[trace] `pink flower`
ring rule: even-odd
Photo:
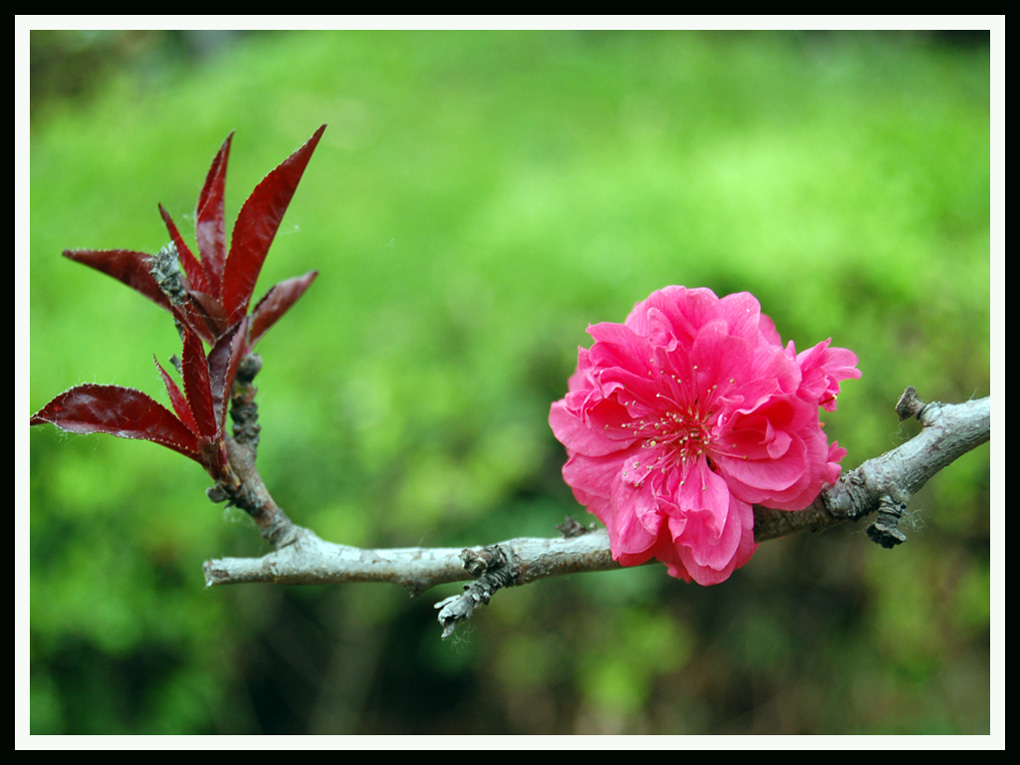
[[[588,327],[595,344],[579,349],[578,368],[569,380],[569,394],[551,406],[550,424],[555,435],[567,448],[568,459],[562,471],[576,498],[607,526],[613,557],[624,565],[639,565],[654,557],[667,565],[670,575],[707,585],[721,582],[750,559],[755,549],[752,504],[791,511],[806,508],[824,487],[837,481],[844,450],[828,442],[819,420],[818,407],[834,412],[840,380],[860,377],[855,353],[829,346],[829,339],[797,355],[792,342],[784,348],[773,324],[749,292],[719,298],[710,290],[671,286],[638,303],[623,324],[603,323]]]

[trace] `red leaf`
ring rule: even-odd
[[[223,205],[226,169],[233,133],[232,131],[222,145],[211,166],[199,198],[196,210],[196,237],[204,269],[209,279],[212,294],[221,294],[221,277],[226,259],[224,215]]]
[[[251,333],[250,346],[253,347],[276,321],[301,297],[316,277],[319,272],[313,271],[300,277],[291,278],[273,286],[254,308],[251,315]]]
[[[31,425],[50,423],[66,431],[76,433],[105,433],[124,438],[148,440],[163,445],[200,462],[196,437],[174,414],[144,393],[134,389],[110,385],[87,384],[75,387],[57,396],[31,418]]]
[[[149,298],[168,311],[171,310],[169,300],[156,283],[150,272],[150,256],[144,253],[125,250],[64,250],[63,256],[96,269],[118,280]]]
[[[193,305],[203,317],[203,326],[193,327],[205,341],[212,343],[229,327],[222,305],[217,297],[209,294],[194,290],[189,290],[188,294]]]
[[[201,339],[192,332],[185,330],[182,358],[182,373],[187,399],[195,421],[197,435],[207,439],[215,439],[219,432],[219,422],[216,415],[211,390],[208,364]]]
[[[221,295],[230,323],[236,322],[246,312],[264,260],[305,168],[325,129],[323,124],[308,141],[261,181],[241,209],[233,230],[230,253],[224,271]]]
[[[180,258],[186,276],[190,287],[198,291],[209,293],[210,289],[206,275],[202,266],[184,241],[172,219],[163,206],[158,206],[160,214],[163,219]]]
[[[144,295],[163,308],[176,316],[178,320],[190,327],[202,337],[212,341],[219,332],[219,327],[212,324],[203,306],[188,302],[173,307],[165,293],[161,290],[150,272],[151,256],[144,253],[125,250],[98,251],[94,250],[67,250],[62,254],[70,259],[92,267],[115,278]],[[222,308],[217,311],[222,316]]]
[[[161,375],[163,380],[174,410],[178,417],[186,427],[193,432],[198,431],[188,403],[184,395],[180,390],[176,383],[172,380],[159,363],[154,356],[154,361]]]
[[[199,438],[199,460],[211,477],[218,481],[225,477],[225,468],[228,462],[223,440],[212,440]]]
[[[209,354],[208,361],[212,394],[218,423],[225,423],[226,411],[231,395],[233,385],[241,358],[247,350],[246,339],[249,323],[248,317],[244,317],[240,322],[219,338]]]
[[[196,299],[197,293],[186,292],[186,300],[177,306],[171,305],[171,309],[178,321],[202,339],[208,342],[213,342],[220,331],[215,321],[211,318],[201,302]]]

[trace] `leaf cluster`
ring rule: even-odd
[[[48,423],[73,433],[103,433],[161,444],[200,463],[216,481],[236,486],[227,455],[225,419],[241,360],[253,351],[255,345],[304,293],[318,274],[314,271],[275,284],[248,314],[256,281],[276,233],[309,160],[326,128],[324,124],[297,150],[259,183],[240,210],[227,251],[224,221],[224,196],[226,171],[233,132],[227,137],[212,162],[195,209],[198,257],[186,243],[168,212],[160,205],[159,210],[170,236],[170,243],[155,255],[129,250],[66,250],[63,255],[115,278],[171,313],[183,343],[182,358],[173,360],[183,383],[183,390],[154,358],[172,405],[173,412],[139,390],[115,385],[80,384],[55,397],[30,419],[32,425]]]

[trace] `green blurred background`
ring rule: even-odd
[[[270,490],[295,521],[334,541],[366,546],[481,544],[522,535],[550,536],[567,513],[590,521],[558,476],[565,455],[546,425],[549,404],[563,395],[588,323],[623,320],[633,304],[667,283],[755,293],[783,336],[803,348],[826,338],[858,352],[863,379],[848,382],[826,430],[849,450],[849,468],[900,443],[917,430],[897,423],[892,406],[908,383],[925,399],[956,401],[989,394],[989,43],[987,34],[717,32],[65,32],[31,34],[31,403],[33,411],[77,382],[118,383],[166,397],[152,361],[180,352],[168,315],[113,280],[59,257],[64,248],[160,249],[167,237],[155,206],[161,201],[193,242],[193,207],[210,161],[228,132],[236,130],[227,178],[227,225],[255,184],[323,123],[329,123],[270,253],[256,296],[284,277],[321,270],[310,291],[262,343],[260,468]],[[67,436],[47,426],[31,432],[31,731],[41,733],[989,733],[989,448],[981,447],[938,475],[910,507],[907,544],[887,552],[852,527],[768,543],[725,584],[707,589],[670,579],[659,566],[564,578],[501,593],[452,640],[441,643],[432,603],[459,589],[451,585],[414,600],[394,585],[202,587],[204,559],[267,551],[249,520],[204,499],[208,481],[198,466],[159,446],[99,436]]]

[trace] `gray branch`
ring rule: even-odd
[[[207,561],[203,567],[207,586],[244,583],[311,584],[369,582],[397,583],[416,596],[440,584],[471,580],[477,575],[495,568],[495,564],[472,568],[465,563],[483,558],[488,550],[500,547],[506,560],[517,560],[517,571],[512,584],[523,584],[553,575],[620,568],[610,554],[607,534],[603,528],[572,538],[517,538],[486,547],[458,548],[403,548],[367,549],[326,542],[308,529],[294,526],[298,529],[291,543],[260,558],[226,558]]]
[[[366,549],[325,542],[309,530],[295,525],[276,550],[260,558],[229,558],[207,561],[203,567],[207,586],[253,582],[308,584],[363,582],[386,582],[399,584],[415,596],[443,583],[472,580],[463,593],[436,604],[444,637],[503,586],[520,585],[553,575],[616,569],[605,529],[590,530],[568,520],[560,538],[518,538],[483,547]],[[907,389],[896,408],[901,418],[916,417],[923,425],[922,431],[904,444],[843,474],[836,485],[823,491],[810,507],[794,513],[755,506],[755,536],[758,543],[803,531],[817,531],[878,513],[878,519],[869,529],[869,538],[889,548],[905,539],[895,523],[912,496],[938,471],[990,438],[990,398],[956,404],[922,403],[912,387]]]
[[[755,538],[760,542],[804,531],[817,532],[882,511],[892,514],[902,511],[913,496],[935,474],[964,454],[990,439],[990,397],[957,404],[923,403],[912,386],[906,389],[895,408],[901,420],[916,417],[924,428],[913,438],[881,456],[868,460],[857,468],[843,473],[836,485],[823,491],[811,505],[802,511],[792,513],[755,506]],[[877,531],[869,530],[869,536],[884,546],[898,544],[882,536],[883,519],[879,518]]]

